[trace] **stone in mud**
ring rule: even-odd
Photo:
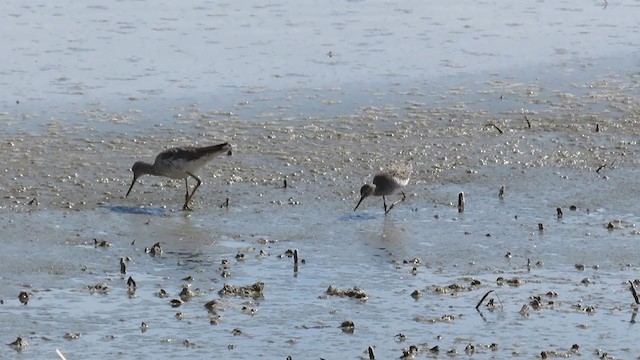
[[[30,297],[28,293],[24,291],[23,291],[19,293],[19,300],[21,304],[27,305],[28,302]]]
[[[112,245],[106,240],[97,240],[95,237],[94,240],[94,246],[97,247],[109,247]]]
[[[145,253],[148,253],[154,256],[157,255],[161,255],[163,251],[163,250],[159,241],[158,243],[156,243],[150,248],[145,248]]]
[[[182,290],[179,295],[182,301],[187,302],[194,296],[194,294],[191,290],[189,286],[184,286]]]
[[[344,333],[353,334],[355,329],[355,325],[353,321],[347,320],[341,323],[340,327]]]
[[[67,340],[76,340],[80,338],[81,336],[81,334],[79,333],[66,333],[63,337]]]
[[[413,345],[412,345],[407,349],[403,350],[403,353],[401,357],[400,355],[400,359],[413,359],[415,356],[419,351],[417,346]]]

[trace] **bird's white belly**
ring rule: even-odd
[[[193,174],[203,166],[207,162],[200,160],[195,160],[187,161],[180,159],[170,159],[162,162],[161,171],[162,175],[174,179],[181,179],[189,177],[189,174]]]

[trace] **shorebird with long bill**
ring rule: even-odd
[[[406,195],[403,191],[403,187],[407,185],[412,171],[412,165],[408,163],[404,164],[396,164],[381,172],[375,175],[373,179],[373,184],[365,184],[360,188],[361,197],[358,203],[354,209],[355,212],[364,199],[370,196],[382,196],[385,213],[386,215],[396,205],[406,199]],[[386,203],[386,196],[397,194],[398,193],[402,193],[402,198],[394,202],[388,207]]]
[[[212,160],[215,156],[225,154],[232,155],[232,146],[227,142],[217,145],[202,147],[178,147],[169,149],[162,152],[157,155],[153,164],[140,161],[134,163],[132,167],[133,175],[133,180],[129,189],[125,197],[127,198],[137,180],[141,175],[147,175],[162,176],[173,179],[184,179],[186,188],[185,203],[184,201],[183,210],[190,210],[189,203],[195,192],[202,183],[200,178],[194,174],[207,163]],[[194,178],[197,182],[192,192],[189,193],[188,177]]]

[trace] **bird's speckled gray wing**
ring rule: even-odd
[[[386,172],[389,175],[404,186],[407,184],[409,179],[412,172],[412,165],[409,163],[402,163],[400,164],[396,164],[390,167]]]

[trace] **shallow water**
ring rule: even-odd
[[[22,337],[30,343],[25,350],[0,352],[0,357],[53,358],[58,348],[70,359],[99,357],[142,358],[367,358],[367,347],[374,346],[376,358],[397,358],[412,344],[420,349],[415,358],[446,357],[449,351],[476,358],[535,358],[543,351],[568,356],[574,343],[582,356],[636,357],[635,308],[628,281],[638,278],[637,222],[640,214],[637,198],[640,68],[637,59],[637,2],[537,2],[525,5],[465,2],[454,8],[435,4],[338,2],[301,7],[294,3],[193,4],[189,7],[141,2],[7,5],[2,41],[11,56],[0,76],[3,87],[0,145],[5,170],[0,174],[2,246],[0,272],[3,343]],[[126,199],[133,161],[150,160],[168,146],[206,144],[230,140],[235,155],[216,159],[199,173],[204,182],[194,197],[193,212],[182,212],[183,182],[143,176]],[[409,160],[414,168],[406,200],[385,216],[380,199],[366,199],[356,213],[357,190],[386,164]],[[264,281],[264,296],[257,299],[219,296],[223,284],[248,285]],[[344,289],[360,287],[369,297],[364,301],[326,295],[329,285]],[[195,296],[177,309],[170,306],[190,277]],[[545,306],[521,316],[520,308],[541,294]],[[220,320],[212,317],[203,304],[221,298]],[[491,289],[497,309],[474,306]],[[297,248],[303,261],[294,272],[293,260],[283,254]],[[159,241],[165,251],[156,257],[144,251]],[[466,206],[461,214],[456,207],[458,192],[465,192]],[[356,323],[353,334],[339,329],[345,319]],[[520,279],[520,286],[500,285],[497,278]],[[88,286],[105,283],[106,293],[90,292]],[[17,300],[22,290],[31,294],[27,306]],[[134,293],[126,291],[129,276],[138,284]],[[94,239],[109,241],[109,247],[94,246]],[[118,261],[129,256],[124,276]],[[166,299],[154,295],[162,288],[170,294]],[[475,345],[474,354],[464,354],[467,344]],[[67,340],[64,334],[79,334],[79,339]]]

